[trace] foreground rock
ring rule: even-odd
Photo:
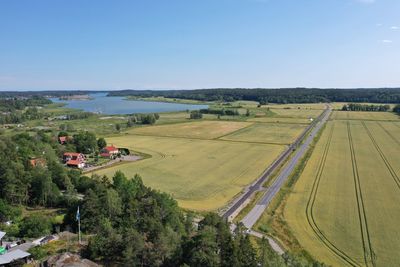
[[[97,267],[101,266],[87,259],[82,259],[79,255],[67,252],[66,253],[57,255],[50,257],[47,261],[47,266],[58,267]]]

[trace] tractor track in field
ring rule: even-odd
[[[357,205],[357,209],[359,217],[360,228],[364,254],[364,261],[366,266],[369,266],[369,263],[376,267],[375,258],[375,254],[372,247],[368,226],[367,217],[363,198],[360,179],[358,169],[357,161],[355,153],[354,145],[350,127],[350,122],[347,122],[347,128],[351,157],[353,173],[353,177],[355,185],[355,189]]]
[[[398,188],[400,189],[400,179],[395,171],[386,157],[384,153],[375,139],[373,135],[370,131],[369,129],[363,121],[362,124],[367,133],[375,148],[380,155],[380,156],[385,164],[391,175]]]
[[[395,142],[399,145],[400,145],[400,141],[395,138],[392,134],[393,133],[391,133],[379,122],[376,123],[381,127],[379,128],[382,128],[386,133],[387,134],[388,134],[394,142]],[[395,122],[394,125],[396,125]]]
[[[360,266],[358,263],[343,251],[332,243],[324,234],[317,224],[315,220],[313,211],[314,205],[316,200],[320,182],[324,169],[332,138],[335,124],[333,123],[329,133],[328,139],[325,145],[324,149],[313,184],[306,208],[306,215],[308,223],[319,240],[331,251],[337,256],[347,263],[352,266]]]

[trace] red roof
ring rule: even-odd
[[[100,156],[105,157],[110,157],[110,153],[101,153]]]
[[[118,148],[114,146],[107,146],[103,149],[106,150],[109,152],[118,151]]]
[[[66,152],[65,151],[64,156],[77,157],[81,155],[81,153],[70,152]]]
[[[73,165],[77,166],[82,163],[83,163],[83,161],[75,160],[69,160],[67,163],[67,165]]]

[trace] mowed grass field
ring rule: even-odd
[[[374,116],[368,112],[335,112],[333,119],[328,124],[304,170],[294,187],[293,191],[288,197],[284,211],[284,218],[292,232],[301,245],[315,258],[333,266],[399,266],[400,232],[398,227],[400,219],[400,163],[399,159],[400,151],[400,123],[393,114],[376,112]],[[387,121],[386,118],[394,118],[398,121]]]
[[[222,136],[251,125],[250,123],[244,122],[237,122],[215,121],[201,121],[199,122],[191,122],[175,124],[173,126],[169,125],[151,126],[135,128],[128,131],[128,133],[144,135],[166,136],[173,137],[197,138],[204,139],[213,139]]]
[[[221,139],[225,140],[238,141],[257,142],[266,143],[285,144],[289,144],[295,141],[296,137],[300,135],[302,131],[304,131],[307,125],[301,124],[285,124],[263,123],[256,123],[249,126],[236,131],[221,138]]]

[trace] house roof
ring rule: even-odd
[[[73,165],[78,166],[78,165],[83,163],[83,161],[75,160],[69,160],[67,163],[67,165]]]
[[[6,234],[6,232],[4,232],[0,231],[0,239],[2,239]]]
[[[67,136],[60,136],[59,139],[60,142],[66,142],[67,140]]]
[[[110,152],[114,151],[118,151],[118,148],[114,146],[107,146],[103,149],[109,151]]]
[[[69,156],[73,157],[76,156],[77,157],[81,155],[81,153],[70,152],[66,152],[65,151],[64,156]]]
[[[32,254],[30,254],[19,249],[17,249],[0,256],[0,265],[7,264],[8,264],[16,260],[25,258],[30,256]]]

